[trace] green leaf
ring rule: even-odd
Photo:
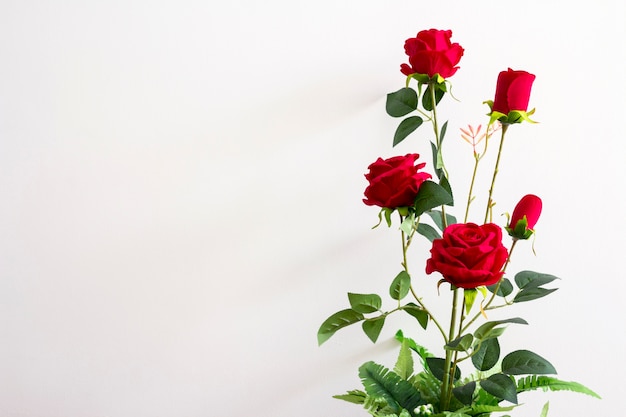
[[[428,214],[440,231],[443,231],[445,228],[442,219],[442,214],[441,210],[430,210],[425,213]],[[457,220],[455,216],[446,213],[446,225],[456,224]]]
[[[476,289],[464,289],[464,294],[465,314],[467,315],[469,314],[477,296],[478,292]]]
[[[447,121],[443,123],[443,124],[440,131],[440,144],[443,143],[444,138],[447,131],[448,121]]]
[[[518,292],[513,300],[514,303],[525,302],[541,298],[557,290],[557,288],[549,289],[539,287],[537,288],[525,288]]]
[[[515,275],[515,282],[519,289],[524,289],[537,288],[560,278],[549,274],[545,274],[532,271],[521,271]]]
[[[432,94],[432,88],[427,88],[424,93],[422,97],[422,105],[426,111],[433,111]],[[445,93],[446,92],[434,87],[435,93],[435,100],[437,104],[440,102]]]
[[[397,414],[403,409],[414,410],[418,405],[423,404],[420,393],[414,386],[383,366],[370,361],[362,365],[359,369],[359,375],[363,384],[366,393],[372,398],[386,401],[387,405]]]
[[[407,272],[403,270],[395,277],[390,287],[389,293],[391,297],[395,300],[400,300],[404,298],[408,294],[410,287],[410,276]]]
[[[518,393],[523,392],[540,389],[544,391],[548,390],[555,391],[570,391],[585,394],[600,399],[601,397],[595,392],[583,385],[577,382],[559,380],[559,379],[553,377],[533,375],[530,375],[517,380],[517,389]]]
[[[413,303],[408,303],[401,308],[412,316],[417,319],[418,322],[423,329],[426,329],[429,320],[429,316],[427,312],[422,308]]]
[[[506,297],[511,294],[513,290],[513,286],[511,282],[506,278],[502,278],[498,290],[497,295],[504,297]],[[490,292],[494,293],[498,284],[493,284],[495,285],[487,286],[487,288]]]
[[[510,323],[519,324],[528,324],[524,319],[520,318],[512,318],[509,319],[494,321],[487,322],[480,326],[474,333],[475,338],[481,340],[487,339],[491,337],[498,337],[493,335],[493,332],[496,327],[501,325]]]
[[[452,197],[443,187],[432,181],[424,181],[421,185],[416,197],[414,206],[416,217],[434,208],[452,202]]]
[[[426,359],[433,356],[426,348],[422,346],[417,344],[413,339],[405,337],[403,334],[402,330],[398,330],[395,335],[396,340],[402,342],[406,340],[408,342],[409,346],[413,351],[417,353],[425,366],[426,366]]]
[[[332,315],[322,323],[317,334],[318,344],[321,345],[333,335],[338,330],[347,326],[358,322],[364,319],[363,315],[351,309],[344,309]]]
[[[423,123],[423,119],[418,116],[411,116],[401,121],[394,135],[393,146],[395,146],[400,143],[410,134],[414,131]]]
[[[375,318],[370,319],[366,319],[362,324],[362,328],[365,333],[372,342],[376,342],[380,334],[384,324],[385,320],[385,315],[380,316]]]
[[[402,231],[407,235],[412,233],[414,227],[415,221],[415,215],[412,213],[406,217],[402,222],[400,226],[401,231]]]
[[[376,294],[366,294],[348,293],[349,302],[352,309],[353,310],[359,313],[372,313],[380,310],[382,303],[381,297]]]
[[[441,178],[442,177],[444,173],[442,167],[443,169],[443,162],[442,155],[436,144],[431,141],[431,148],[433,160],[433,164],[437,178]]]
[[[467,351],[471,346],[474,339],[471,334],[466,334],[451,341],[444,346],[445,350],[460,351]]]
[[[454,203],[452,189],[446,176],[442,174],[442,175],[439,176],[440,180],[439,183],[443,188],[450,196],[450,202],[445,204],[453,207]]]
[[[478,371],[486,371],[494,367],[498,362],[500,355],[500,346],[497,338],[492,338],[481,341],[479,349],[478,349],[471,358],[473,364]]]
[[[509,376],[499,373],[491,376],[485,380],[481,380],[480,384],[483,389],[490,394],[498,398],[506,400],[514,404],[517,404],[517,391],[515,382]]]
[[[429,357],[425,359],[427,364],[431,372],[438,380],[443,381],[443,377],[445,368],[445,359],[441,358]],[[454,380],[457,381],[461,376],[461,371],[457,366],[455,370]]]
[[[360,390],[352,390],[344,394],[338,395],[334,395],[333,398],[343,400],[351,403],[358,404],[363,404],[365,401],[367,396],[366,393]]]
[[[428,239],[431,242],[437,239],[441,238],[441,236],[437,230],[431,226],[427,224],[423,223],[419,223],[418,225],[417,232]]]
[[[509,375],[532,374],[556,374],[557,372],[550,362],[533,352],[526,350],[519,350],[510,353],[504,357],[501,366],[502,372]]]
[[[395,92],[387,94],[386,107],[387,114],[393,117],[401,117],[406,115],[417,109],[418,103],[418,97],[416,92],[411,88],[405,87]]]
[[[414,364],[409,341],[403,339],[397,361],[394,368],[394,372],[400,376],[404,380],[408,380],[414,371]]]
[[[453,388],[452,393],[462,404],[467,405],[471,405],[473,398],[474,393],[476,386],[476,381],[473,381],[461,386]]]
[[[549,402],[546,402],[543,407],[541,413],[540,417],[547,417],[549,409]]]

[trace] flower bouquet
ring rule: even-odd
[[[502,353],[499,341],[508,325],[525,325],[526,321],[518,316],[490,321],[490,311],[546,297],[557,289],[550,286],[558,278],[546,273],[524,270],[513,272],[507,268],[517,244],[532,238],[542,209],[542,200],[532,193],[524,196],[510,214],[506,214],[506,225],[499,225],[493,218],[494,192],[505,136],[512,126],[523,122],[536,123],[530,119],[535,110],[527,110],[534,77],[530,72],[508,69],[498,75],[494,100],[484,102],[490,107],[486,129],[470,127],[461,130],[461,137],[472,146],[474,165],[464,211],[454,213],[454,200],[442,146],[448,122],[440,124],[436,107],[450,90],[449,78],[455,74],[465,49],[451,40],[452,31],[431,29],[419,32],[416,37],[406,40],[404,47],[410,63],[401,65],[401,71],[406,77],[405,87],[387,95],[386,110],[391,117],[402,118],[394,134],[393,145],[397,145],[422,125],[431,125],[433,139],[430,143],[433,166],[430,174],[417,153],[378,159],[369,166],[365,177],[369,183],[364,192],[366,205],[380,207],[377,226],[384,222],[390,228],[397,217],[402,244],[401,270],[392,280],[388,292],[395,306],[389,310],[383,310],[381,296],[377,294],[348,293],[349,307],[331,315],[319,328],[317,336],[320,345],[344,327],[358,323],[371,341],[376,342],[387,317],[394,312],[408,313],[421,328],[439,333],[442,341],[441,354],[435,355],[399,330],[395,335],[400,344],[398,358],[392,370],[370,360],[357,371],[364,387],[335,397],[364,407],[372,416],[397,417],[443,416],[456,417],[489,416],[493,413],[507,413],[518,407],[518,395],[533,390],[567,390],[599,397],[596,393],[579,383],[556,379],[554,365],[538,354],[525,349]],[[435,314],[413,283],[425,278],[409,270],[408,255],[410,246],[415,238],[424,238],[431,242],[430,256],[423,267],[424,274],[440,278],[431,282],[441,291],[450,288],[451,307],[445,320]],[[488,193],[479,222],[469,220],[470,206],[475,203],[474,188],[480,163],[488,149],[492,136],[500,137]],[[542,417],[548,414],[547,402],[542,411]]]

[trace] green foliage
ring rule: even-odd
[[[495,292],[497,287],[497,295],[504,297],[506,297],[512,293],[514,288],[513,287],[512,283],[506,278],[502,278],[499,284],[495,284],[487,287],[488,290],[493,293]]]
[[[432,90],[434,90],[435,96],[435,101],[437,105],[440,102],[445,93],[445,88],[441,89],[433,86],[433,88],[426,88],[422,97],[422,105],[424,109],[428,111],[432,111],[434,107],[433,104],[433,99]],[[441,84],[444,86],[446,84]]]
[[[550,362],[533,352],[526,350],[518,350],[508,354],[503,358],[501,367],[503,372],[509,375],[532,374],[556,374],[557,372]]]
[[[360,390],[349,390],[346,394],[338,395],[334,395],[333,398],[339,399],[345,401],[356,404],[364,404],[367,397],[366,393]]]
[[[465,334],[451,341],[444,346],[445,350],[460,351],[468,351],[472,344],[474,337],[470,334]]]
[[[405,87],[395,92],[387,94],[386,107],[387,114],[393,117],[402,117],[417,109],[418,103],[418,97],[416,91],[411,88]]]
[[[413,303],[408,303],[402,307],[402,311],[403,310],[415,318],[416,318],[422,328],[425,329],[427,328],[429,317],[428,313],[425,310]]]
[[[497,338],[489,338],[479,343],[478,349],[474,353],[471,358],[471,360],[476,369],[480,371],[486,371],[494,367],[498,362],[500,355],[500,346]]]
[[[372,313],[380,310],[382,303],[381,297],[376,294],[366,294],[348,293],[349,302],[352,309],[357,312],[365,314],[368,313]]]
[[[595,392],[583,385],[577,382],[565,381],[553,377],[533,375],[530,375],[517,380],[517,393],[540,389],[544,391],[550,390],[551,391],[570,391],[588,395],[600,399],[601,397]]]
[[[500,373],[491,375],[488,379],[480,381],[481,388],[490,394],[498,398],[509,401],[514,404],[517,404],[517,395],[516,384],[510,376]]]
[[[385,319],[385,314],[375,318],[367,319],[362,323],[362,328],[365,333],[371,341],[375,343],[379,336],[384,325]]]
[[[412,411],[419,405],[424,403],[418,390],[411,384],[407,381],[402,379],[399,375],[376,363],[369,361],[362,365],[359,369],[359,374],[367,395],[375,399],[384,400],[394,413],[399,413],[403,409]]]
[[[400,300],[404,298],[408,293],[410,289],[410,275],[403,269],[394,279],[390,287],[389,292],[392,299],[396,300]]]
[[[546,402],[543,407],[542,410],[540,417],[547,417],[549,408],[549,402]]]
[[[402,341],[400,351],[394,368],[394,372],[399,375],[402,379],[407,380],[411,377],[414,372],[414,363],[409,344],[409,341],[405,339],[406,340]]]
[[[557,290],[558,289],[550,289],[542,288],[542,286],[560,278],[558,278],[549,274],[538,273],[533,271],[522,271],[515,275],[515,282],[520,290],[514,298],[513,302],[517,303],[534,300],[545,296]]]
[[[433,221],[439,230],[443,232],[445,228],[442,219],[443,221],[442,210],[430,210],[426,212]],[[446,225],[456,224],[457,222],[456,217],[450,214],[446,213]]]
[[[518,318],[512,318],[510,319],[491,321],[487,322],[480,326],[474,333],[475,338],[479,340],[483,340],[494,337],[498,337],[501,333],[496,332],[498,326],[505,324],[511,323],[518,324],[528,324],[524,319]]]
[[[445,359],[442,358],[430,357],[425,360],[430,371],[438,380],[443,381],[443,378],[445,366]],[[457,366],[455,370],[454,381],[460,380],[461,375],[461,371]]]
[[[323,322],[317,333],[318,345],[322,344],[326,341],[338,330],[347,326],[359,322],[365,318],[362,314],[351,309],[344,309],[332,315]]]
[[[416,231],[421,235],[425,237],[431,242],[437,239],[441,238],[441,236],[437,231],[436,229],[429,225],[424,223],[420,223],[418,226]]]
[[[471,405],[474,397],[474,393],[476,388],[476,381],[470,381],[469,383],[453,388],[452,392],[456,399],[460,402],[465,405]]]
[[[401,121],[401,122],[398,126],[394,135],[393,146],[395,146],[400,143],[410,134],[423,124],[423,120],[420,116],[411,116]]]
[[[452,202],[452,197],[443,187],[436,183],[431,181],[426,181],[421,184],[414,205],[415,215],[418,216],[432,209]]]

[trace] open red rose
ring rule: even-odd
[[[444,280],[457,287],[468,289],[496,284],[504,274],[501,270],[508,256],[508,250],[502,245],[502,231],[500,227],[492,223],[485,224],[480,226],[472,223],[450,225],[444,231],[442,238],[434,240],[431,251],[431,258],[427,260],[426,273],[430,274],[436,271],[443,275]]]
[[[508,71],[503,71],[498,75],[495,97],[492,110],[508,115],[510,111],[527,111],[532,85],[536,76],[525,71],[516,71],[509,68]]]
[[[427,74],[430,78],[437,74],[444,78],[448,78],[455,74],[459,67],[457,66],[465,50],[457,43],[451,43],[450,39],[453,31],[447,30],[431,29],[420,31],[415,38],[410,38],[405,41],[405,51],[409,58],[410,65],[404,64],[401,65],[401,72],[407,76],[415,73],[422,74]]]
[[[375,205],[381,207],[393,209],[400,207],[405,207],[412,206],[421,185],[426,180],[432,178],[430,174],[418,171],[424,167],[426,163],[420,163],[415,166],[415,161],[419,158],[419,154],[408,154],[404,156],[398,156],[387,159],[378,158],[375,162],[369,165],[369,173],[365,174],[365,178],[370,182],[364,193],[366,198],[362,201],[367,205]]]

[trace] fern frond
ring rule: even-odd
[[[385,400],[387,404],[396,414],[400,413],[402,409],[413,410],[419,405],[423,404],[420,393],[411,383],[402,379],[396,374],[383,366],[370,361],[362,365],[359,369],[359,375],[361,379],[367,395],[375,399],[380,399]]]
[[[422,399],[425,403],[438,405],[441,397],[441,382],[434,377],[430,372],[420,372],[409,379],[411,383],[421,394]]]
[[[519,393],[532,390],[541,389],[545,391],[549,390],[554,391],[561,391],[565,390],[585,394],[600,399],[601,397],[595,392],[581,384],[576,382],[564,381],[553,377],[543,376],[531,375],[517,380],[517,392]]]
[[[338,399],[352,403],[357,404],[364,404],[367,397],[366,393],[360,390],[350,390],[346,394],[334,395],[333,398]]]

